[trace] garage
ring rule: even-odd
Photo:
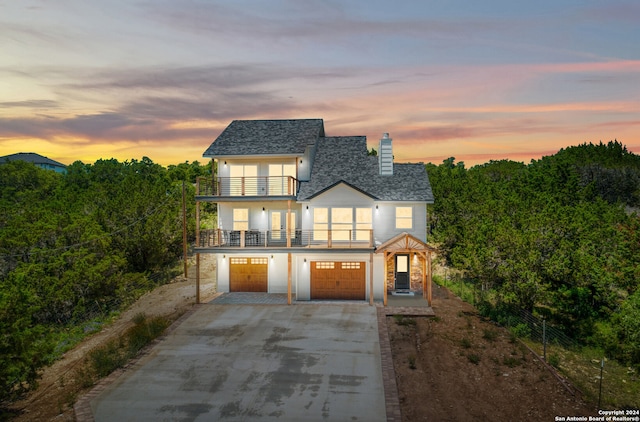
[[[366,262],[347,262],[315,261],[311,263],[311,299],[365,300],[366,292]]]
[[[229,292],[268,292],[268,258],[244,258],[236,257],[230,258],[229,277]]]

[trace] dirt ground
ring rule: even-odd
[[[556,417],[597,415],[595,408],[582,401],[579,392],[574,396],[543,363],[518,341],[511,338],[508,331],[480,318],[472,306],[462,301],[444,288],[434,286],[432,304],[436,317],[397,318],[388,316],[387,322],[395,368],[403,421],[554,421]]]
[[[506,331],[479,318],[472,307],[451,294],[446,289],[435,287],[433,305],[437,318],[413,317],[414,323],[389,317],[387,322],[394,361],[403,421],[469,421],[482,420],[505,421],[553,421],[555,416],[594,415],[593,409],[572,395],[537,358],[517,342],[511,342]],[[89,350],[118,336],[131,326],[133,316],[141,312],[151,316],[179,316],[193,307],[195,296],[195,281],[192,277],[187,280],[183,278],[158,288],[142,297],[113,324],[87,339],[44,372],[38,389],[14,407],[21,412],[15,421],[74,421],[73,404],[85,392],[74,391],[74,373]],[[215,284],[210,280],[201,280],[201,301],[208,301],[215,296]]]

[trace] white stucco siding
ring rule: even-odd
[[[218,204],[218,228],[225,230],[233,230],[233,208],[244,208],[249,210],[249,229],[263,231],[271,230],[271,212],[278,211],[286,213],[288,209],[287,201],[261,201],[257,202],[230,202]],[[300,205],[292,201],[291,206],[291,211],[295,213],[295,219],[294,223],[295,227],[299,229],[303,217]]]
[[[383,243],[388,240],[401,233],[406,232],[416,237],[421,240],[426,241],[426,204],[421,202],[385,202],[377,204],[378,208],[374,209],[373,218],[374,241],[376,245]],[[412,207],[412,228],[396,228],[396,207]]]

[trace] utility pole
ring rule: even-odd
[[[184,274],[185,278],[188,278],[187,255],[187,242],[186,219],[186,199],[185,186],[185,182],[183,179],[182,186],[182,203],[183,225],[183,250],[184,270]]]

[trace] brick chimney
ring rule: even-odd
[[[379,175],[393,175],[393,163],[392,140],[389,136],[389,133],[383,133],[382,139],[380,139],[379,144],[378,156],[379,166]]]

